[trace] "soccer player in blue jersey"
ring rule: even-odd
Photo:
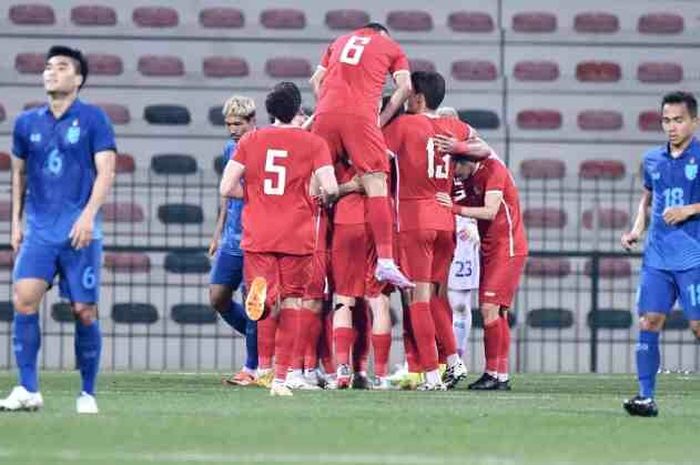
[[[224,321],[246,338],[246,362],[239,372],[224,380],[226,384],[245,386],[253,384],[256,380],[256,371],[258,364],[257,339],[257,323],[248,319],[242,305],[232,299],[234,293],[241,285],[243,268],[243,253],[240,247],[241,233],[241,214],[243,207],[243,199],[222,197],[215,231],[209,249],[209,255],[214,258],[210,279],[209,293],[211,305],[221,316]],[[233,157],[237,143],[244,134],[255,129],[255,104],[251,98],[236,95],[228,99],[223,108],[223,113],[230,138],[224,146],[223,155],[225,162]]]
[[[102,233],[100,208],[107,196],[114,179],[116,147],[112,126],[106,114],[100,108],[80,101],[78,94],[88,75],[87,63],[80,51],[62,46],[54,46],[48,51],[42,82],[48,97],[48,104],[22,113],[16,120],[13,134],[12,199],[11,245],[17,254],[13,272],[13,303],[14,307],[13,346],[19,373],[19,383],[5,399],[0,401],[0,411],[37,410],[44,405],[39,389],[37,359],[41,339],[38,315],[39,305],[57,274],[61,298],[69,300],[76,318],[75,353],[82,380],[82,388],[76,403],[77,413],[99,413],[95,397],[95,387],[101,355],[102,339],[97,314],[102,246]],[[26,206],[26,227],[22,226],[22,214]]]
[[[659,334],[675,301],[679,300],[693,333],[700,341],[700,178],[697,173],[700,162],[700,141],[693,136],[697,126],[697,101],[691,93],[673,92],[664,96],[661,104],[663,129],[668,138],[668,143],[646,152],[643,162],[643,176],[644,188],[632,230],[622,235],[621,242],[625,249],[630,250],[639,242],[648,224],[649,230],[646,241],[638,291],[638,310],[640,317],[640,329],[636,353],[639,394],[625,401],[623,406],[630,415],[650,417],[658,415],[658,409],[654,400],[656,375],[660,365]]]

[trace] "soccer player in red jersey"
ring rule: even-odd
[[[296,333],[302,300],[312,268],[314,248],[314,217],[315,203],[311,193],[315,184],[327,200],[337,197],[338,189],[327,145],[324,140],[291,124],[299,108],[299,101],[287,91],[279,89],[268,94],[266,101],[267,112],[276,119],[272,126],[245,135],[241,140],[233,159],[227,163],[220,185],[221,195],[231,195],[243,179],[245,204],[242,216],[243,230],[241,246],[245,252],[244,277],[249,292],[246,301],[246,313],[254,320],[260,320],[258,328],[260,361],[263,367],[270,364],[271,352],[275,355],[274,380],[271,386],[271,395],[290,396],[291,392],[285,384]]]
[[[484,160],[476,162],[456,157],[455,173],[464,183],[466,198],[458,205],[453,205],[450,195],[438,193],[438,201],[459,216],[477,219],[481,243],[481,274],[479,292],[480,309],[484,323],[484,339],[486,363],[485,373],[475,382],[469,385],[470,390],[510,390],[508,367],[510,344],[510,334],[507,311],[511,306],[526,262],[528,247],[520,206],[518,189],[507,167],[497,156],[493,155]]]
[[[392,218],[388,202],[387,175],[389,168],[385,144],[380,127],[387,123],[403,104],[410,94],[411,85],[408,59],[399,45],[389,37],[387,29],[379,23],[370,23],[364,27],[339,37],[327,49],[311,81],[318,101],[312,131],[327,140],[332,155],[337,159],[345,152],[358,173],[366,196],[367,221],[370,226],[379,258],[375,272],[377,279],[402,287],[412,287],[412,283],[400,272],[393,259],[393,233]],[[379,113],[382,91],[388,73],[392,74],[397,87],[386,107]]]

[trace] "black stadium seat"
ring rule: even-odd
[[[479,309],[472,309],[472,328],[483,328],[483,317]],[[514,327],[517,323],[517,318],[515,312],[508,312],[508,317],[509,327]]]
[[[13,317],[14,311],[13,303],[10,301],[2,301],[0,304],[0,322],[9,322],[13,321]]]
[[[226,162],[227,164],[227,160],[225,160],[223,155],[219,155],[214,158],[213,166],[215,171],[218,175],[222,175]]]
[[[467,123],[476,129],[493,130],[500,128],[500,120],[498,115],[495,112],[488,110],[468,109],[458,110],[459,119]]]
[[[590,328],[609,329],[626,329],[630,328],[633,322],[632,314],[629,310],[611,309],[599,309],[598,312],[589,311],[587,318],[587,323]]]
[[[176,252],[171,252],[165,256],[164,268],[170,272],[180,274],[197,274],[208,273],[210,269],[210,262],[208,256],[202,253]]]
[[[210,123],[215,126],[225,126],[225,119],[222,112],[224,106],[218,105],[220,106],[216,106],[210,107],[208,114],[208,118]]]
[[[216,323],[217,319],[216,313],[210,306],[201,304],[183,304],[174,305],[171,310],[171,315],[173,320],[180,324],[211,324]]]
[[[1,103],[0,105],[0,122],[1,122],[5,121],[6,117],[6,114],[4,106]],[[2,162],[1,163],[0,161],[0,167]],[[1,168],[0,170],[2,170]]]
[[[665,321],[664,330],[684,330],[689,327],[689,323],[684,314],[682,310],[677,309],[670,312]]]
[[[112,320],[117,323],[134,324],[154,324],[158,319],[158,311],[154,305],[146,303],[138,303],[131,302],[127,303],[117,303],[112,306]]]
[[[63,302],[55,303],[51,306],[51,316],[54,321],[62,323],[70,323],[75,322],[75,316],[69,303]]]
[[[196,173],[198,169],[197,161],[193,156],[186,154],[159,154],[153,156],[151,159],[151,169],[158,174],[176,174],[183,175]]]
[[[171,203],[170,204],[166,204],[158,206],[158,216],[161,222],[165,224],[203,224],[203,212],[201,206],[196,205]]]
[[[158,104],[154,105],[148,105],[144,110],[144,118],[148,123],[156,125],[188,125],[191,121],[191,117],[189,111],[186,107],[179,105]]]
[[[563,329],[572,327],[574,322],[573,313],[571,310],[559,308],[539,308],[528,311],[527,318],[527,323],[531,328],[546,329]]]

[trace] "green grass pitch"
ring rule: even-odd
[[[0,464],[26,465],[145,464],[476,464],[496,465],[601,464],[698,464],[697,443],[700,432],[700,379],[696,376],[660,375],[658,390],[660,416],[654,419],[630,418],[621,408],[622,399],[634,393],[636,384],[632,376],[562,375],[516,375],[513,392],[474,393],[461,389],[446,393],[337,391],[296,393],[294,398],[270,398],[267,391],[257,388],[235,389],[221,385],[219,375],[133,374],[105,374],[100,378],[99,416],[78,416],[74,411],[74,400],[78,384],[78,373],[44,373],[41,378],[46,407],[38,413],[0,413]],[[14,373],[2,372],[0,378],[3,396],[14,383]]]

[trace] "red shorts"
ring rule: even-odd
[[[295,297],[303,298],[308,284],[313,264],[313,255],[292,255],[277,253],[264,253],[246,252],[244,260],[244,278],[246,286],[250,290],[250,285],[255,277],[264,277],[267,282],[267,305],[272,306],[280,299]]]
[[[494,257],[482,256],[479,292],[479,304],[487,303],[498,305],[502,307],[510,308],[518,288],[521,276],[523,272],[527,258],[526,256],[504,257]]]
[[[364,296],[375,297],[385,290],[386,285],[377,281],[374,276],[377,258],[376,251],[371,239],[371,234],[366,224],[341,224],[335,225],[332,244],[332,274],[335,293],[347,297],[360,297]]]
[[[331,287],[328,281],[328,275],[330,268],[330,251],[326,250],[315,251],[313,255],[312,264],[312,269],[310,279],[307,285],[304,297],[310,300],[323,300],[327,291],[329,292]]]
[[[318,114],[312,126],[312,132],[320,136],[326,140],[335,162],[341,154],[347,154],[353,166],[359,174],[379,172],[389,173],[389,164],[386,143],[376,118],[364,118],[360,116],[330,113]]]
[[[419,230],[400,231],[399,235],[400,241],[400,266],[410,280],[417,282],[423,282],[446,283],[456,244],[454,232],[425,229]]]

